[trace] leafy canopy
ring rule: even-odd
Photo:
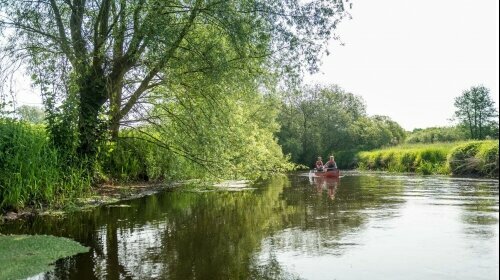
[[[454,116],[457,118],[461,125],[465,126],[469,131],[471,139],[483,139],[487,136],[491,136],[498,135],[498,121],[497,123],[498,112],[494,105],[491,95],[490,90],[483,86],[474,86],[467,90],[463,91],[462,95],[455,98],[454,104],[456,108]]]
[[[315,0],[310,1],[290,0],[251,0],[231,1],[195,0],[187,1],[165,0],[60,0],[18,1],[0,0],[0,29],[7,39],[2,44],[2,53],[7,61],[22,62],[43,93],[47,111],[49,129],[56,145],[63,147],[72,146],[63,139],[76,139],[79,155],[92,155],[98,152],[98,144],[110,130],[113,137],[117,137],[120,126],[148,122],[151,116],[149,112],[156,104],[151,102],[159,94],[166,100],[181,87],[186,88],[198,87],[192,81],[206,80],[212,83],[223,83],[224,76],[235,71],[245,71],[245,79],[251,80],[260,91],[269,90],[277,82],[285,78],[294,79],[304,70],[317,71],[318,60],[339,21],[346,16],[345,1]],[[190,90],[191,93],[204,94],[201,90]]]

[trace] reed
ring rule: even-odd
[[[0,119],[0,208],[7,209],[17,209],[30,205],[34,206],[49,205],[53,206],[63,205],[68,201],[80,195],[90,186],[91,178],[85,171],[85,166],[75,167],[68,167],[61,161],[58,151],[51,147],[44,126],[10,120]]]

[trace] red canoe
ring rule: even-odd
[[[321,171],[314,171],[314,175],[318,177],[336,178],[340,176],[340,170],[338,169],[333,169],[335,170]]]

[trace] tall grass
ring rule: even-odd
[[[471,141],[465,142],[426,144],[409,145],[405,145],[379,150],[359,152],[357,155],[357,161],[359,169],[380,170],[385,170],[393,172],[414,172],[422,174],[443,174],[466,175],[472,175],[492,177],[498,177],[498,141]]]
[[[90,184],[91,178],[84,172],[85,168],[67,167],[61,160],[57,151],[51,147],[47,135],[43,126],[30,124],[11,120],[0,119],[0,208],[19,208],[30,205],[62,205],[69,200],[81,194]]]
[[[481,142],[472,142],[460,145],[454,148],[449,154],[448,161],[453,174],[460,175],[477,175],[489,177],[499,177],[499,141],[483,141]]]

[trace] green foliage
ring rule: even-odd
[[[319,155],[326,156],[333,154],[337,157],[337,163],[340,168],[354,167],[354,155],[357,151],[399,144],[405,139],[405,132],[397,123],[384,116],[367,117],[364,101],[358,96],[346,92],[337,86],[333,85],[328,87],[317,86],[304,89],[298,92],[289,92],[283,101],[279,119],[281,129],[277,135],[285,154],[289,154],[294,162],[310,166]]]
[[[397,145],[403,142],[406,136],[405,132],[400,125],[385,116],[377,116],[361,118],[355,121],[349,129],[351,141],[351,145],[355,145],[354,147],[358,150],[368,150],[381,147]]]
[[[423,129],[416,129],[409,133],[405,141],[405,143],[413,144],[422,143],[453,142],[469,140],[469,136],[467,132],[463,127],[459,126],[453,127],[434,127]]]
[[[51,144],[58,151],[61,163],[65,162],[64,164],[68,166],[81,161],[82,159],[77,156],[77,149],[79,144],[78,139],[78,102],[75,98],[74,94],[72,94],[65,100],[61,106],[56,106],[55,104],[57,97],[54,92],[45,95],[44,104],[47,113],[46,120],[46,124],[45,128],[48,134]],[[91,167],[93,166],[86,166],[90,169],[87,171],[92,172]]]
[[[166,1],[144,0],[110,1],[66,1],[62,0],[26,2],[0,0],[0,31],[7,37],[0,41],[0,51],[3,57],[13,60],[12,66],[22,62],[41,91],[54,107],[63,106],[69,98],[76,100],[77,124],[77,151],[80,156],[93,157],[98,151],[99,142],[106,138],[109,129],[115,138],[122,121],[143,120],[139,117],[149,111],[142,107],[144,100],[154,96],[157,88],[176,90],[177,86],[196,87],[198,84],[185,83],[192,77],[206,76],[213,83],[221,83],[220,77],[231,73],[236,69],[246,69],[254,83],[264,89],[266,85],[262,81],[264,76],[293,81],[305,70],[317,71],[319,56],[326,51],[326,45],[338,23],[347,14],[345,1],[314,0],[305,2],[297,0],[287,1],[273,0],[221,1]],[[49,124],[51,136],[57,141],[61,126]],[[54,142],[58,147],[65,150],[66,143]],[[46,108],[49,113],[55,112],[54,108]]]
[[[239,90],[229,91],[230,84],[226,83],[224,88],[207,85],[202,88],[205,96],[211,96],[208,100],[196,93],[189,92],[181,88],[174,92],[170,91],[171,97],[168,103],[157,99],[155,105],[156,114],[164,116],[145,126],[123,130],[117,143],[109,144],[103,160],[103,173],[114,179],[129,181],[138,180],[178,180],[207,177],[222,179],[253,179],[271,174],[284,172],[294,168],[283,155],[273,135],[277,131],[275,102],[272,97],[250,92],[253,89],[245,89],[240,81]],[[222,102],[224,107],[212,107],[212,102]],[[242,93],[243,89],[250,91]]]
[[[52,269],[53,265],[56,260],[80,253],[88,252],[88,248],[83,246],[72,240],[65,238],[52,236],[38,235],[31,236],[25,235],[0,235],[0,270],[0,279],[24,279]]]
[[[466,175],[473,175],[489,177],[498,177],[498,141],[474,141],[472,142],[460,142],[450,143],[401,145],[396,147],[379,150],[360,152],[357,155],[357,163],[359,168],[373,170],[385,170],[393,172],[414,172],[422,174],[443,174]]]
[[[461,95],[455,98],[454,104],[457,110],[455,112],[455,116],[463,126],[467,128],[470,139],[484,139],[488,136],[491,137],[498,136],[498,120],[497,122],[498,113],[491,96],[490,90],[483,86],[476,86],[464,91]]]
[[[69,167],[59,155],[58,151],[52,148],[43,126],[10,120],[0,119],[0,208],[17,208],[29,205],[49,204],[60,205],[87,190],[91,180],[84,171],[85,167],[84,162],[80,163],[79,167]]]
[[[147,132],[141,133],[140,131],[128,129],[121,132],[120,137],[116,143],[108,143],[106,147],[107,152],[102,155],[100,160],[104,176],[111,180],[117,180],[121,182],[142,181],[179,180],[198,178],[203,176],[203,168],[196,164],[187,160],[183,157],[176,154],[161,145],[161,143],[156,143],[150,135],[157,133],[150,127],[143,129]]]
[[[108,177],[108,179],[123,181],[123,182],[139,180],[148,178],[146,167],[146,154],[149,150],[148,143],[139,139],[129,138],[120,138],[116,143],[109,143],[103,148],[107,151],[101,154],[102,169],[104,176]],[[129,135],[128,130],[121,133],[127,135]]]
[[[203,174],[223,178],[239,179],[244,178],[254,178],[271,173],[288,171],[293,167],[282,154],[281,148],[277,143],[274,134],[278,129],[278,125],[275,120],[277,114],[275,98],[271,94],[264,95],[258,92],[256,85],[250,80],[248,74],[244,72],[236,72],[231,75],[222,77],[223,83],[215,84],[207,82],[202,79],[190,82],[200,86],[193,88],[178,87],[174,90],[162,89],[159,94],[169,94],[170,98],[166,101],[162,99],[155,100],[155,113],[162,116],[150,127],[155,133],[148,133],[150,141],[158,143],[169,150],[171,157],[185,156],[184,167],[194,165],[191,169]]]
[[[451,152],[448,159],[450,167],[454,174],[459,175],[475,175],[491,177],[498,177],[499,168],[498,165],[499,160],[498,155],[499,144],[498,141],[483,141],[479,142],[471,142],[460,145],[454,148]]]

